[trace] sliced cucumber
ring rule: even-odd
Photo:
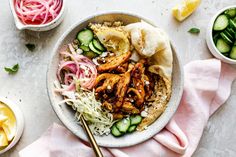
[[[85,29],[81,31],[80,31],[77,36],[77,38],[80,42],[82,46],[83,45],[88,46],[91,41],[92,41],[93,37],[93,32],[89,29]]]
[[[224,14],[225,14],[231,17],[232,18],[236,16],[236,8],[231,8],[233,9],[229,9],[224,12]]]
[[[225,53],[229,52],[231,48],[230,47],[222,38],[221,38],[217,40],[216,46],[217,48],[221,53]]]
[[[233,41],[229,38],[228,37],[224,32],[221,32],[220,34],[221,36],[224,40],[226,42],[229,44],[233,44]]]
[[[80,49],[83,49],[81,50],[88,52],[86,51],[90,51],[89,47],[84,45],[82,45],[81,44]]]
[[[133,125],[128,128],[128,133],[131,133],[135,131],[137,127],[136,125]]]
[[[91,51],[84,51],[82,54],[87,57],[91,59],[97,57],[98,55],[98,54]]]
[[[123,118],[123,119],[117,122],[116,125],[116,126],[120,132],[124,133],[127,132],[127,131],[130,126],[130,119],[128,118]]]
[[[220,33],[218,31],[215,35],[214,33],[213,40],[216,45],[218,39],[220,38]]]
[[[230,27],[235,31],[236,31],[236,22],[235,22],[231,19],[230,18],[229,23]]]
[[[220,17],[219,15],[214,23],[213,30],[218,31],[223,30],[229,25],[229,21],[226,15],[220,15]]]
[[[235,32],[232,28],[228,27],[227,26],[227,31],[232,35],[234,36],[236,34],[236,30]]]
[[[92,43],[93,41],[93,46],[97,49],[103,52],[105,51],[105,49],[99,41],[95,39],[93,39]]]
[[[226,36],[232,41],[234,40],[234,35],[232,33],[232,36],[230,32],[229,34],[229,31],[227,29],[223,31]]]
[[[90,42],[89,44],[89,48],[94,52],[100,55],[102,52],[98,50],[94,47],[93,42]]]
[[[236,61],[236,46],[233,46],[231,51],[229,55],[229,56],[231,59],[235,59]]]
[[[111,132],[113,136],[118,137],[122,136],[124,134],[122,133],[117,129],[116,125],[113,125],[111,129]]]
[[[139,115],[134,115],[136,116],[132,116],[130,117],[131,123],[131,125],[136,125],[140,123],[141,123],[142,119],[143,118]]]

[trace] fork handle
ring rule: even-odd
[[[84,129],[87,134],[88,138],[93,149],[96,156],[97,157],[104,157],[94,137],[84,118],[83,115],[80,117],[80,119]]]

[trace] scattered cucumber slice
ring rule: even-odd
[[[214,23],[213,30],[218,31],[223,30],[229,25],[229,21],[226,15],[221,15],[219,16],[218,16]]]
[[[93,39],[92,43],[93,41],[93,46],[97,49],[103,52],[105,51],[105,49],[99,41],[95,39]]]
[[[225,14],[231,17],[232,18],[236,16],[236,8],[231,8],[233,9],[229,9],[224,12],[224,14]]]
[[[140,123],[141,123],[142,119],[143,118],[139,115],[134,115],[136,116],[132,116],[130,117],[131,125],[136,125]]]
[[[229,56],[231,59],[235,59],[236,61],[236,46],[233,46]]]
[[[116,126],[119,131],[123,133],[127,132],[127,131],[130,126],[130,119],[128,118],[123,118],[123,119],[117,122],[116,125]]]
[[[118,137],[122,136],[124,134],[122,133],[117,129],[116,125],[113,125],[111,129],[111,132],[113,136]]]
[[[226,42],[229,44],[233,44],[232,40],[229,38],[228,37],[224,32],[221,32],[220,34],[221,36],[224,40]]]
[[[231,19],[230,18],[229,23],[230,27],[235,31],[236,31],[236,22],[235,22]]]
[[[222,38],[221,38],[217,40],[216,46],[217,48],[221,53],[225,53],[229,52],[231,48],[230,47]]]
[[[89,47],[84,45],[82,45],[81,44],[80,49],[83,49],[81,50],[88,52],[86,51],[90,51]]]
[[[136,125],[133,125],[129,127],[128,132],[129,133],[131,133],[135,131],[137,127]]]
[[[83,45],[88,46],[90,42],[91,42],[93,38],[93,34],[92,30],[88,29],[83,29],[85,30],[80,31],[77,36],[77,38],[80,42],[82,46]]]
[[[97,57],[98,55],[98,54],[91,51],[84,51],[82,54],[87,57],[91,59]]]
[[[98,50],[94,47],[93,42],[90,42],[89,44],[89,48],[94,52],[100,55],[102,52]]]

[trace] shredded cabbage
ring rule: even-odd
[[[94,135],[107,135],[110,133],[110,129],[114,122],[113,121],[113,115],[106,110],[102,109],[101,105],[102,105],[100,101],[96,100],[94,90],[92,91],[87,90],[83,89],[78,90],[80,91],[65,91],[61,93],[65,98],[64,100],[59,103],[59,104],[66,103],[72,107],[76,112],[75,116],[77,120],[79,120],[81,115],[83,115],[85,119],[88,123],[91,130]]]

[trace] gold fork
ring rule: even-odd
[[[104,157],[94,137],[93,134],[92,134],[90,129],[87,124],[85,119],[84,118],[82,114],[80,118],[80,119],[84,129],[87,134],[88,138],[93,149],[96,156],[97,157]]]

